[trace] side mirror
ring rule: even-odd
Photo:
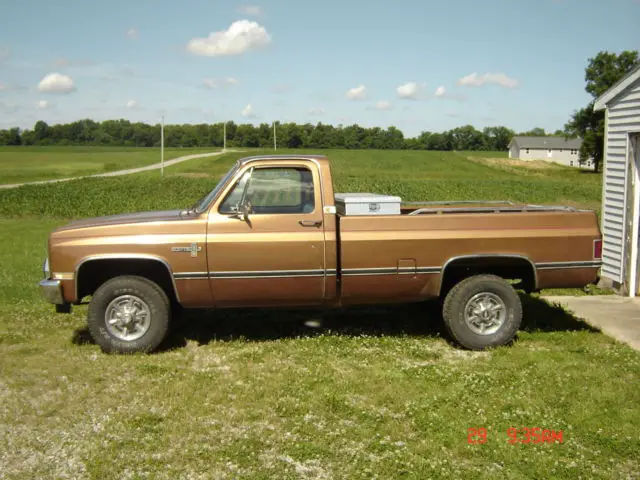
[[[244,221],[248,221],[249,215],[252,211],[252,206],[250,200],[245,200],[244,202],[236,204],[234,207],[232,207],[235,212],[233,217]]]

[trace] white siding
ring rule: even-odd
[[[550,149],[545,148],[541,149],[529,148],[521,148],[518,153],[518,156],[510,157],[511,158],[518,158],[522,160],[540,160],[559,163],[563,165],[570,166],[579,167],[579,149],[569,149],[565,148],[561,149],[554,148]]]
[[[640,81],[636,83],[609,105],[606,111],[607,123],[604,158],[602,229],[604,241],[602,275],[622,285],[624,276],[623,266],[624,254],[625,198],[632,192],[625,192],[625,187],[627,175],[627,150],[628,134],[634,132],[640,132]]]

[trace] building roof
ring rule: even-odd
[[[606,108],[608,104],[626,90],[630,86],[640,79],[640,64],[639,64],[625,76],[611,87],[594,102],[594,111],[602,110]]]
[[[545,149],[579,149],[582,144],[582,139],[577,138],[571,139],[566,139],[561,136],[514,136],[509,145],[515,143],[520,148]]]

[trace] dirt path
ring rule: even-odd
[[[25,185],[31,185],[51,183],[61,182],[75,180],[84,178],[105,177],[109,177],[132,174],[151,170],[160,169],[162,166],[161,162],[156,164],[140,167],[90,175],[57,179],[45,180],[21,183],[0,185],[0,189],[16,188]],[[228,150],[222,151],[188,155],[164,161],[164,167],[166,167],[180,163],[189,160],[206,157],[217,156],[234,151],[236,150]]]

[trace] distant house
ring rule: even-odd
[[[509,150],[509,158],[513,159],[528,160],[542,160],[559,163],[568,166],[579,167],[579,150],[582,144],[582,139],[568,139],[558,136],[514,136],[508,146]],[[584,165],[588,167],[592,167],[592,161],[588,160]]]

